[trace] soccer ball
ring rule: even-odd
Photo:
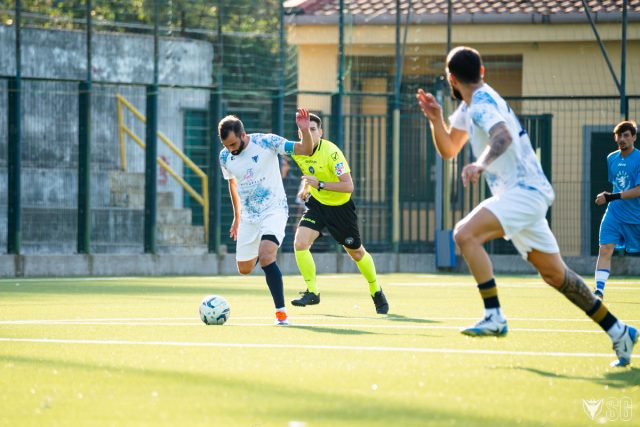
[[[209,295],[203,299],[199,307],[200,318],[206,325],[223,325],[228,319],[230,315],[230,307],[225,298],[215,295]]]

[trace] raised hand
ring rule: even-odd
[[[420,107],[427,118],[432,122],[438,120],[442,117],[442,108],[434,96],[430,93],[425,93],[422,89],[418,89],[416,96]]]
[[[310,127],[310,118],[308,110],[303,108],[298,108],[296,114],[296,123],[299,129],[302,130],[308,130]]]

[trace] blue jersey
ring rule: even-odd
[[[614,193],[625,191],[640,185],[640,150],[635,149],[626,157],[622,158],[620,150],[610,153],[607,158],[608,170],[608,179],[612,184]],[[640,198],[633,198],[624,200],[620,199],[612,201],[608,205],[606,214],[611,215],[618,221],[633,224],[640,224]]]

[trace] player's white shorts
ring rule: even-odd
[[[497,196],[493,196],[485,200],[475,208],[474,212],[487,207],[498,219],[505,233],[504,240],[511,240],[518,251],[526,261],[529,252],[535,250],[545,253],[559,253],[559,247],[545,217],[548,206],[543,196],[538,191],[519,188],[513,188]]]
[[[263,235],[274,235],[281,246],[285,235],[285,228],[287,224],[288,216],[285,212],[277,211],[266,215],[260,222],[252,223],[245,221],[241,221],[239,226],[236,247],[236,261],[247,261],[258,257],[259,251],[259,246]]]

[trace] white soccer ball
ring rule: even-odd
[[[201,303],[199,309],[200,317],[203,322],[208,325],[223,325],[228,319],[230,315],[230,307],[225,298],[217,295],[209,295],[204,298]]]

